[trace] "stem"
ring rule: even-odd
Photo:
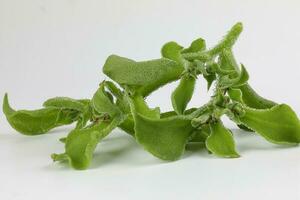
[[[227,49],[227,48],[223,50],[220,54],[220,56],[223,61],[224,58],[224,62],[227,64],[222,66],[225,70],[233,70],[236,72],[233,75],[233,77],[237,76],[240,72],[240,70],[239,66],[236,61],[234,57],[233,53],[231,49]]]
[[[243,29],[243,27],[242,23],[239,22],[235,24],[227,34],[228,35],[225,35],[223,40],[222,40],[213,48],[208,51],[210,53],[208,54],[214,55],[220,53],[224,48],[228,48],[231,49],[231,48],[234,44],[238,38]]]
[[[209,50],[205,51],[198,52],[192,53],[183,53],[182,55],[185,59],[190,60],[192,60],[197,59],[202,61],[206,61],[210,59],[219,53],[225,48],[232,48],[232,47],[236,41],[243,29],[243,27],[242,23],[238,22],[239,23],[236,23],[224,37],[217,45]]]
[[[192,61],[196,59],[201,61],[204,62],[211,60],[211,56],[208,51],[204,51],[200,52],[188,53],[184,53],[182,54],[183,58],[185,58],[187,60]]]
[[[187,116],[188,118],[192,119],[196,117],[197,117],[202,114],[208,110],[210,105],[211,105],[211,101],[198,108]]]

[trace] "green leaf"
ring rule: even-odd
[[[169,58],[167,59],[173,60],[179,63],[182,63],[181,51],[183,48],[183,47],[179,45],[175,42],[171,41],[173,42],[169,42],[162,46],[161,53],[164,58]]]
[[[241,90],[240,89],[236,89],[230,88],[228,90],[228,94],[231,99],[237,102],[244,104]]]
[[[123,98],[123,93],[113,82],[109,81],[105,81],[104,84],[105,86],[116,98],[121,99]]]
[[[214,74],[210,74],[208,75],[204,75],[205,80],[206,78],[207,84],[207,91],[211,88],[212,84],[216,79],[216,75]]]
[[[82,112],[83,112],[85,108],[85,104],[81,102],[78,100],[67,97],[57,97],[49,99],[43,103],[43,106],[46,107],[53,107],[65,109],[71,109],[76,110]]]
[[[139,106],[135,103],[136,99],[131,99],[131,106],[134,119],[134,123],[135,137],[140,144],[148,151],[155,156],[161,159],[166,160],[175,160],[179,158],[183,153],[187,142],[194,129],[191,125],[191,120],[181,115],[179,115],[172,117],[168,117],[161,119],[154,115],[149,115],[149,111],[154,112],[149,108]]]
[[[78,99],[80,100],[76,100],[78,101],[86,106],[90,105],[91,100],[89,99]]]
[[[193,133],[191,138],[190,138],[189,142],[192,142],[205,143],[208,136],[209,136],[210,132],[210,127],[207,125],[203,126],[202,125],[201,129],[196,129]]]
[[[229,76],[235,73],[237,73],[233,70],[226,70],[221,68],[219,64],[214,61],[212,61],[207,63],[206,64],[206,70],[211,73],[216,73],[220,75],[221,76],[229,75],[227,76]]]
[[[155,119],[159,119],[160,117],[160,112],[159,108],[151,109],[149,108],[144,99],[141,95],[138,95],[136,94],[132,96],[131,95],[130,102],[132,109],[138,112],[142,113],[146,116]],[[126,119],[118,126],[127,133],[135,137],[134,122],[134,120],[132,114],[127,114],[126,117]]]
[[[221,88],[230,88],[228,87],[234,88],[239,87],[247,83],[248,79],[249,79],[249,75],[244,66],[245,65],[241,65],[241,71],[238,77],[237,77],[233,79],[229,78],[229,74],[228,76],[223,76],[220,81],[219,83],[220,83]]]
[[[209,122],[210,119],[211,121],[211,112],[205,112],[203,113],[199,116],[192,119],[191,124],[192,126],[196,128],[200,127]]]
[[[132,116],[133,115],[128,115],[127,117],[118,127],[127,133],[134,137],[135,137],[134,124],[134,120]]]
[[[206,141],[206,145],[207,149],[216,155],[221,157],[230,158],[234,158],[239,157],[239,154],[236,152],[234,138],[233,140],[232,134],[229,130],[224,127],[221,121],[218,121],[218,122],[210,124],[210,130],[211,132]]]
[[[121,91],[113,82],[109,81],[105,81],[104,84],[106,89],[107,88],[111,94],[113,94],[116,99],[116,101],[115,105],[119,108],[122,113],[126,114],[130,114],[130,108],[128,100],[126,98],[125,92]]]
[[[137,140],[144,148],[155,156],[161,159],[166,160],[175,160],[179,158],[183,154],[186,144],[194,129],[191,125],[191,121],[183,116],[178,115],[178,116],[160,119],[153,119],[145,117],[140,114],[136,113],[134,116],[135,122],[135,135]]]
[[[275,106],[270,109],[260,109],[260,110],[247,107],[245,109],[245,115],[239,119],[242,123],[242,124],[258,133],[259,134],[269,141],[273,143],[282,144],[296,144],[300,142],[300,123],[298,118],[296,114],[288,105],[284,104],[279,105]]]
[[[207,72],[206,65],[204,62],[197,60],[195,60],[194,63],[195,63],[197,72],[203,74],[204,76],[208,76],[210,74]]]
[[[235,71],[235,73],[230,75],[230,78],[234,78],[237,77],[240,72],[240,70],[239,66],[236,61],[234,57],[233,53],[231,49],[226,48],[221,51],[218,59],[218,63],[221,69],[226,70]]]
[[[94,95],[91,101],[91,104],[93,108],[94,109],[99,113],[103,114],[107,114],[112,117],[118,115],[120,115],[121,112],[119,108],[113,103],[111,99],[108,95],[109,93],[105,91],[104,85],[104,81],[103,83],[101,83],[98,89]]]
[[[230,88],[228,90],[228,94],[232,100],[240,103],[244,104],[242,96],[242,93],[240,89],[236,89]],[[253,132],[254,131],[245,126],[241,124],[237,123],[237,126],[241,129],[249,132]]]
[[[272,106],[278,105],[274,102],[264,98],[257,94],[251,86],[247,83],[237,88],[240,89],[242,93],[242,98],[244,103],[249,107],[259,109],[264,109],[274,107]],[[239,76],[240,70],[232,52],[230,49],[224,49],[221,53],[219,57],[219,63],[221,68],[225,70],[234,70],[237,72],[234,74],[229,75],[230,78],[235,78]]]
[[[206,64],[198,60],[195,60],[194,62],[196,65],[196,69],[198,72],[199,73],[203,74],[203,77],[206,79],[207,83],[207,90],[209,90],[212,84],[216,79],[217,78],[215,73],[209,73],[206,66],[204,65]]]
[[[203,51],[206,49],[206,43],[204,39],[200,38],[199,38],[195,40],[194,40],[188,48],[182,50],[181,53],[189,53]]]
[[[133,95],[135,96],[131,96],[131,101],[130,99],[131,105],[131,106],[135,112],[141,113],[143,116],[155,119],[159,119],[160,117],[160,112],[159,108],[150,109],[142,96],[138,95]]]
[[[67,97],[56,97],[54,98],[48,99],[48,100],[44,102],[43,106],[47,108],[51,108],[50,107],[65,109],[76,110],[79,112],[76,126],[77,129],[83,128],[87,123],[90,120],[92,113],[90,105],[90,100],[88,99],[82,99],[78,100]]]
[[[122,86],[127,86],[144,96],[148,96],[152,92],[162,86],[173,81],[178,80],[184,69],[184,68],[176,62],[165,58],[147,61],[140,62],[136,62],[132,60],[114,55],[108,57],[102,71],[109,77],[116,82]]]
[[[165,118],[175,116],[178,114],[174,111],[167,111],[169,112],[165,112],[160,114],[160,118]],[[198,109],[196,108],[189,108],[191,109],[187,109],[184,113],[184,115],[187,115],[188,116],[196,110]]]
[[[103,121],[98,124],[91,127],[88,127],[84,129],[75,129],[71,131],[65,141],[65,153],[61,154],[53,154],[51,158],[55,161],[60,161],[69,160],[70,164],[73,168],[81,170],[86,169],[90,166],[91,160],[95,149],[98,143],[112,131],[116,127],[121,123],[121,118],[114,118],[112,121],[108,122]]]
[[[186,108],[192,97],[194,90],[196,81],[194,77],[186,74],[187,75],[182,76],[182,77],[179,84],[175,90],[173,92],[171,96],[172,104],[172,105],[174,109],[177,114],[183,114]]]
[[[81,128],[85,127],[88,122],[92,117],[92,109],[90,105],[86,105],[84,110],[83,112],[79,114],[76,126],[77,129],[81,129]]]
[[[244,85],[239,87],[242,93],[242,98],[244,103],[249,107],[257,109],[265,109],[274,107],[274,106],[278,104],[274,102],[265,98],[264,98],[257,94],[251,86],[247,84]]]
[[[5,94],[3,102],[3,111],[8,121],[13,128],[19,132],[25,135],[36,135],[43,134],[56,127],[64,125],[70,124],[76,120],[78,113],[78,111],[62,109],[51,107],[42,109],[34,110],[22,110],[16,111],[10,107],[7,94]]]

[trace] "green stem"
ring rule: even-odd
[[[243,27],[242,23],[238,22],[239,23],[236,23],[224,37],[216,46],[206,51],[197,52],[193,53],[183,53],[182,55],[185,59],[190,60],[198,59],[199,60],[203,61],[207,61],[218,54],[225,48],[232,48],[232,47],[238,38],[243,29]]]

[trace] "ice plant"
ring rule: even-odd
[[[175,160],[180,158],[184,151],[187,144],[193,142],[202,142],[209,151],[220,157],[233,158],[239,157],[231,131],[224,126],[221,120],[222,115],[226,115],[242,129],[255,132],[271,142],[278,144],[298,144],[300,140],[300,122],[295,112],[287,104],[277,104],[258,95],[248,83],[249,75],[244,65],[237,64],[232,51],[232,47],[242,31],[242,24],[237,22],[217,45],[210,49],[206,48],[205,40],[201,38],[194,40],[189,47],[185,48],[174,42],[164,44],[161,51],[162,57],[158,59],[140,62],[114,55],[108,57],[103,67],[103,71],[112,81],[103,81],[91,99],[74,99],[66,97],[58,97],[47,100],[39,110],[22,110],[16,111],[10,107],[6,93],[3,103],[3,110],[10,125],[19,132],[25,135],[37,135],[47,133],[52,129],[67,124],[76,123],[75,128],[64,138],[59,140],[65,144],[65,153],[51,155],[54,161],[61,161],[68,160],[72,167],[76,169],[85,169],[89,167],[95,149],[99,142],[117,127],[134,137],[137,142],[153,155],[164,160]],[[145,100],[148,95],[159,88],[175,80],[181,80],[171,96],[173,111],[161,113],[159,108],[149,108]],[[214,85],[214,93],[209,102],[199,107],[186,109],[192,97],[196,81],[199,76],[206,78],[208,91]]]

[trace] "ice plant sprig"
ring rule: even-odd
[[[188,48],[184,48],[175,42],[169,42],[163,45],[161,52],[163,58],[139,62],[126,58],[114,55],[108,57],[103,67],[103,73],[115,82],[103,81],[91,99],[74,99],[66,97],[57,97],[47,100],[39,110],[15,110],[9,105],[7,93],[4,97],[3,111],[8,121],[13,128],[24,135],[37,135],[46,133],[56,127],[77,122],[76,126],[67,136],[60,139],[65,145],[65,152],[51,155],[54,161],[69,161],[70,165],[76,169],[85,169],[89,167],[96,147],[100,141],[118,127],[133,137],[137,142],[153,155],[164,160],[178,160],[183,153],[187,144],[195,142],[204,143],[209,152],[221,157],[232,158],[239,157],[231,131],[224,126],[221,120],[222,115],[226,115],[241,128],[247,131],[253,131],[260,135],[270,142],[278,144],[298,144],[300,140],[300,122],[295,112],[287,104],[277,104],[258,95],[248,83],[249,75],[244,65],[238,65],[232,52],[232,48],[243,28],[241,23],[236,23],[217,45],[209,49],[206,48],[205,40],[201,38],[194,40]],[[179,84],[172,93],[171,100],[173,111],[161,113],[159,108],[150,108],[144,99],[154,91],[163,86],[179,79]],[[197,108],[187,108],[199,76],[206,79],[208,91],[214,84],[214,94],[209,102]]]

